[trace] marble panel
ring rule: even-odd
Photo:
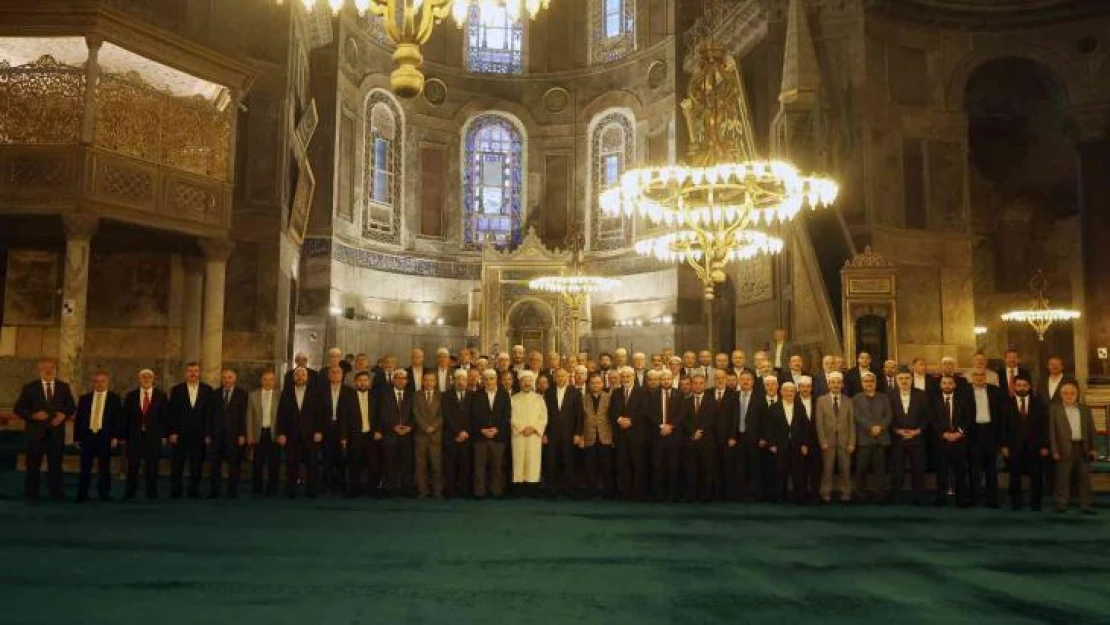
[[[941,292],[941,279],[937,269],[920,267],[900,267],[899,272],[899,292],[897,304],[897,333],[899,343],[913,343],[917,344],[940,343],[944,342]]]
[[[976,324],[974,304],[973,277],[970,269],[941,269],[940,274],[940,293],[943,315],[943,334],[945,343],[967,346],[974,346],[975,340],[973,331]]]
[[[131,252],[115,253],[94,250],[91,256],[89,283],[87,324],[91,327],[163,327],[167,322],[169,311],[171,256],[161,252]]]

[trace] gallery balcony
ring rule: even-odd
[[[251,66],[148,25],[126,13],[109,8],[108,2],[61,2],[42,0],[29,9],[26,2],[0,0],[0,212],[45,215],[81,211],[107,219],[199,236],[225,236],[231,225],[237,102],[256,73]]]

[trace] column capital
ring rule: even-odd
[[[218,238],[204,238],[198,240],[198,244],[204,255],[208,261],[226,262],[234,250],[235,246],[234,242],[228,239]]]
[[[88,213],[78,212],[71,212],[62,214],[63,225],[67,239],[90,240],[97,230],[99,223],[99,217]]]
[[[99,34],[89,34],[85,36],[87,48],[88,48],[90,52],[98,52],[104,42],[104,37]]]

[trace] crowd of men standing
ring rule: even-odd
[[[963,375],[948,357],[932,372],[920,357],[903,367],[890,360],[874,371],[865,351],[847,371],[841,358],[826,355],[818,372],[808,373],[780,330],[766,349],[755,353],[750,367],[745,352],[629,354],[624,349],[596,356],[529,353],[521,346],[488,358],[468,348],[455,355],[442,348],[428,364],[422,350],[413,350],[407,368],[387,354],[371,367],[366,355],[347,356],[332,348],[326,365],[314,371],[301,353],[280,386],[275,372],[265,371],[252,392],[240,388],[235,371],[223,370],[218,389],[201,382],[199,365],[187,363],[183,380],[166,392],[157,386],[154,371],[140,370],[135,388],[122,397],[111,391],[107,373],[95,373],[91,391],[76,400],[49,358],[39,362],[39,378],[24,387],[14,411],[27,422],[26,498],[40,497],[40,465],[47,458],[49,495],[62,498],[62,457],[66,420],[75,418],[74,437],[81,451],[77,501],[89,499],[95,465],[97,496],[110,500],[109,459],[118,449],[126,464],[125,500],[136,498],[141,481],[146,498],[159,497],[158,466],[165,450],[171,459],[170,498],[199,497],[206,463],[210,498],[238,496],[242,464],[251,464],[250,488],[255,496],[276,496],[284,464],[284,494],[346,496],[490,497],[540,495],[674,501],[792,501],[798,504],[839,501],[924,503],[999,506],[998,469],[1009,471],[1009,505],[1039,510],[1045,483],[1052,487],[1056,511],[1064,511],[1077,491],[1081,511],[1094,514],[1089,471],[1095,456],[1093,417],[1078,399],[1078,384],[1053,357],[1036,383],[1013,350],[1006,352],[1003,369],[992,371],[981,353]],[[935,489],[926,492],[926,471],[935,473]]]

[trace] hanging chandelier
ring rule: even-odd
[[[735,59],[723,48],[707,37],[697,45],[696,56],[697,64],[682,105],[690,141],[687,164],[632,169],[621,176],[619,184],[601,194],[600,205],[608,216],[638,215],[654,226],[654,233],[636,242],[635,251],[668,262],[687,262],[705,285],[705,299],[713,300],[715,285],[725,282],[727,263],[782,251],[784,242],[764,231],[791,221],[804,209],[828,206],[837,198],[838,186],[832,179],[804,175],[786,161],[766,161],[756,156],[750,112]]]
[[[573,353],[578,353],[578,326],[582,311],[589,295],[612,291],[620,285],[620,281],[612,278],[584,274],[582,265],[581,252],[583,245],[582,237],[578,234],[571,233],[573,264],[568,274],[563,274],[537,277],[528,282],[529,289],[540,292],[551,293],[560,295],[570,311],[572,322],[572,341]]]
[[[1044,296],[1044,292],[1047,287],[1047,280],[1042,270],[1038,270],[1028,285],[1035,294],[1031,308],[1013,310],[1002,315],[1002,320],[1009,322],[1027,323],[1033,327],[1040,341],[1043,341],[1047,331],[1054,323],[1071,321],[1080,318],[1081,313],[1075,310],[1050,308],[1048,299]]]
[[[420,68],[423,58],[420,47],[428,41],[435,26],[450,15],[460,29],[469,19],[473,9],[477,9],[483,23],[494,24],[499,17],[507,16],[510,22],[515,23],[526,14],[534,20],[541,10],[548,8],[551,0],[289,0],[302,4],[306,10],[314,10],[317,5],[327,4],[335,15],[350,4],[361,16],[375,16],[381,19],[386,34],[395,45],[393,56],[395,67],[391,75],[391,88],[399,96],[409,98],[419,95],[423,91],[424,75]],[[278,5],[284,4],[285,0],[275,0]]]

